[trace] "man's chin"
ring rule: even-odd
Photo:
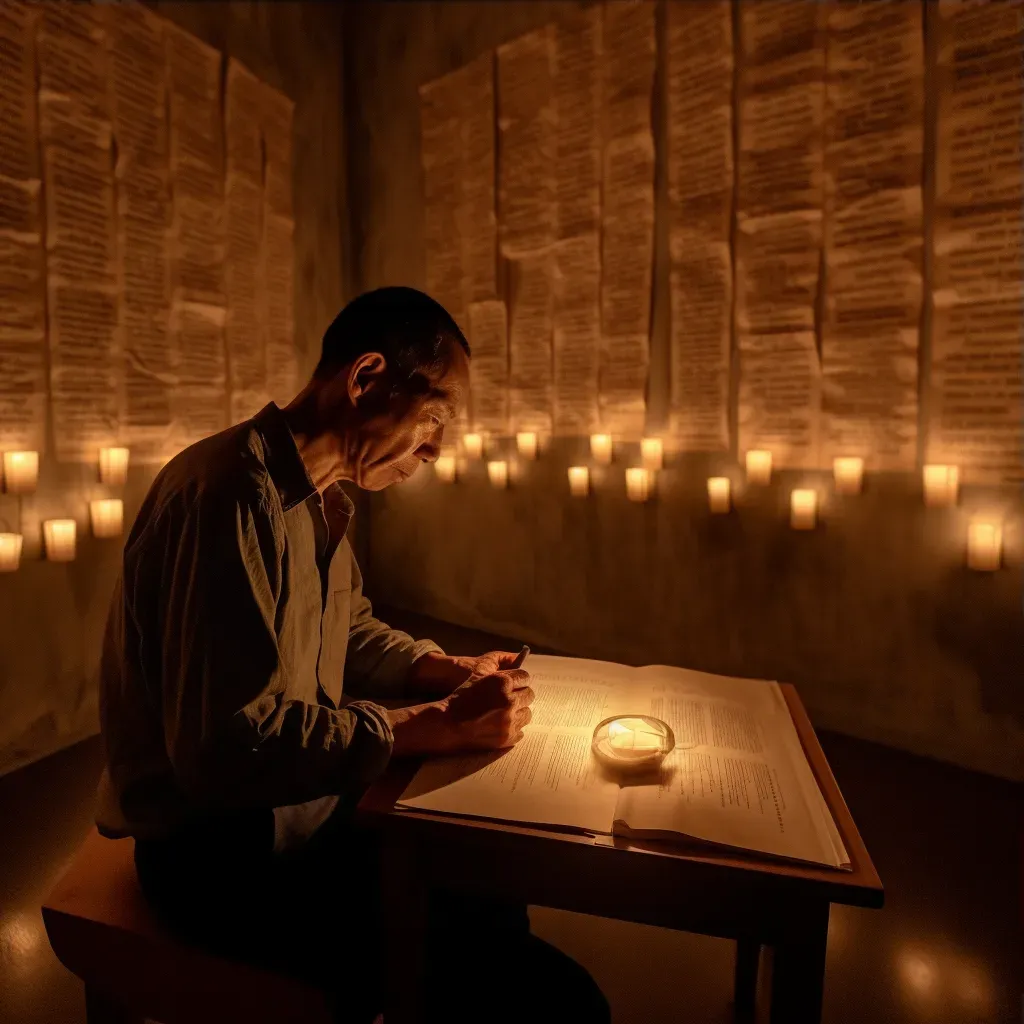
[[[364,482],[363,489],[371,491],[379,491],[404,482],[414,475],[418,466],[407,469],[395,466],[391,468],[388,472],[379,474]]]

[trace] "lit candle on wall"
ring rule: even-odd
[[[574,497],[586,497],[589,492],[589,470],[587,466],[573,466],[568,468],[568,475],[570,494]]]
[[[506,461],[492,461],[487,463],[488,475],[492,486],[501,489],[507,488],[508,478],[508,466]]]
[[[455,481],[456,477],[456,460],[454,456],[447,454],[438,457],[434,464],[434,469],[436,477],[441,481],[447,483],[451,483]]]
[[[75,558],[76,536],[76,524],[74,519],[55,519],[44,521],[43,525],[45,546],[47,558],[52,561],[70,561]]]
[[[524,459],[531,460],[536,459],[538,448],[538,438],[536,433],[532,432],[519,432],[516,436],[517,449],[519,453]]]
[[[593,434],[590,438],[590,446],[591,452],[596,462],[605,465],[610,464],[612,460],[612,437],[608,434]]]
[[[792,491],[791,498],[791,524],[794,529],[801,530],[810,530],[815,528],[817,516],[817,495],[814,490],[806,489],[797,489]]]
[[[643,467],[632,467],[626,469],[626,483],[627,495],[630,500],[637,502],[647,501],[650,493],[652,478],[651,471]]]
[[[730,512],[731,490],[731,483],[728,477],[713,477],[708,479],[707,483],[709,506],[712,513],[721,514]]]
[[[25,494],[35,491],[38,480],[39,456],[37,451],[8,451],[3,454],[4,486],[8,493],[15,494]]]
[[[748,482],[762,485],[766,485],[770,482],[772,467],[772,453],[767,450],[748,450],[746,454],[746,470]]]
[[[837,493],[846,494],[855,494],[861,492],[864,463],[863,459],[859,457],[838,457],[833,460],[834,481]]]
[[[663,466],[663,444],[661,438],[651,437],[641,438],[641,462],[643,467],[653,471],[661,470]]]
[[[468,433],[463,435],[462,439],[463,449],[469,458],[477,459],[481,458],[483,451],[483,438],[481,434],[477,433]]]
[[[0,533],[0,572],[13,572],[19,568],[23,539],[20,534],[12,533]]]
[[[958,493],[959,472],[957,466],[949,465],[932,464],[923,466],[923,479],[925,502],[926,506],[947,506],[956,504]]]
[[[111,485],[122,485],[126,482],[129,459],[129,449],[125,447],[100,448],[99,457],[99,470],[101,483]]]
[[[120,536],[123,529],[123,503],[121,499],[99,499],[90,502],[90,510],[93,535],[98,538],[108,538]]]
[[[980,571],[994,571],[999,569],[1001,561],[1002,529],[999,524],[981,520],[970,523],[968,531],[968,552],[967,563],[969,568]]]

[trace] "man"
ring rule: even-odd
[[[445,427],[454,419],[467,391],[469,346],[453,319],[430,297],[409,288],[386,288],[357,297],[330,325],[313,379],[283,411],[271,403],[251,420],[198,442],[174,458],[156,478],[125,545],[122,573],[111,607],[101,666],[101,712],[107,764],[100,788],[99,825],[106,835],[136,837],[136,866],[144,892],[168,923],[196,941],[305,976],[336,994],[339,1015],[354,1022],[373,1016],[381,999],[377,896],[376,860],[370,840],[349,826],[350,810],[393,755],[425,755],[505,748],[521,738],[533,697],[526,672],[510,668],[514,654],[494,653],[478,658],[448,657],[431,641],[418,642],[374,619],[347,536],[354,509],[340,482],[375,491],[402,481],[438,456]],[[607,1019],[607,1006],[583,969],[530,934],[525,908],[484,905],[444,893],[433,895],[428,952],[428,1018],[452,1021],[512,1021],[546,1006],[552,1021]],[[411,697],[412,706],[390,711],[372,700]]]

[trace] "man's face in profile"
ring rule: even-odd
[[[444,430],[457,416],[468,389],[469,363],[465,349],[453,342],[445,342],[443,357],[436,368],[418,373],[409,381],[392,388],[382,387],[376,397],[369,394],[369,411],[358,432],[357,449],[351,453],[357,472],[356,482],[364,489],[376,491],[409,478],[423,462],[434,462],[440,453]]]

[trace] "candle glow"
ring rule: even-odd
[[[93,535],[98,538],[109,538],[121,535],[123,528],[123,501],[119,499],[99,499],[90,502],[90,511]]]
[[[1000,524],[989,521],[977,520],[969,524],[968,533],[968,550],[967,563],[969,568],[978,571],[995,571],[1000,569],[1002,545],[1002,528]]]
[[[630,500],[636,502],[645,502],[649,497],[653,475],[650,470],[643,467],[631,467],[626,469],[626,483],[627,495]]]
[[[447,483],[451,483],[455,481],[456,477],[456,461],[453,455],[447,454],[438,457],[434,464],[434,469],[436,477],[441,481]]]
[[[99,457],[99,470],[101,483],[118,486],[126,483],[129,460],[129,449],[125,447],[100,448]]]
[[[593,434],[590,438],[590,446],[591,452],[596,462],[605,465],[610,464],[612,460],[612,438],[610,434]]]
[[[19,567],[23,541],[22,535],[14,533],[0,533],[0,572],[9,572],[16,571]]]
[[[791,524],[794,529],[801,530],[810,530],[815,528],[817,517],[817,495],[814,490],[806,489],[795,489],[791,495]]]
[[[956,504],[958,495],[959,473],[958,466],[952,465],[930,464],[923,467],[923,478],[925,505],[932,507],[952,506]]]
[[[573,466],[568,468],[568,475],[570,494],[574,497],[586,497],[589,492],[589,469],[585,466]]]
[[[507,488],[508,478],[508,464],[504,461],[492,461],[487,463],[488,475],[491,483],[495,488],[502,489]]]
[[[482,457],[483,451],[483,438],[481,434],[477,433],[468,433],[463,435],[462,440],[463,449],[469,458],[478,459]]]
[[[746,454],[746,468],[747,478],[750,483],[762,485],[767,485],[770,481],[772,469],[772,453],[767,450],[748,450]]]
[[[25,494],[34,492],[38,481],[39,455],[37,451],[7,451],[3,456],[4,486],[8,493],[15,494]]]
[[[660,437],[646,437],[641,439],[641,462],[643,467],[649,470],[656,471],[663,468],[663,443]]]
[[[71,561],[75,559],[76,539],[76,522],[72,519],[54,519],[44,521],[43,526],[45,547],[47,558],[51,561],[60,562]]]
[[[864,462],[863,458],[857,457],[838,457],[833,460],[833,469],[836,492],[843,494],[855,494],[861,491],[862,485]]]
[[[717,514],[729,513],[731,505],[731,483],[729,477],[713,477],[708,479],[707,484],[710,512]]]
[[[538,445],[538,438],[536,433],[527,431],[517,433],[516,437],[517,449],[520,455],[525,459],[532,460],[537,457]]]

